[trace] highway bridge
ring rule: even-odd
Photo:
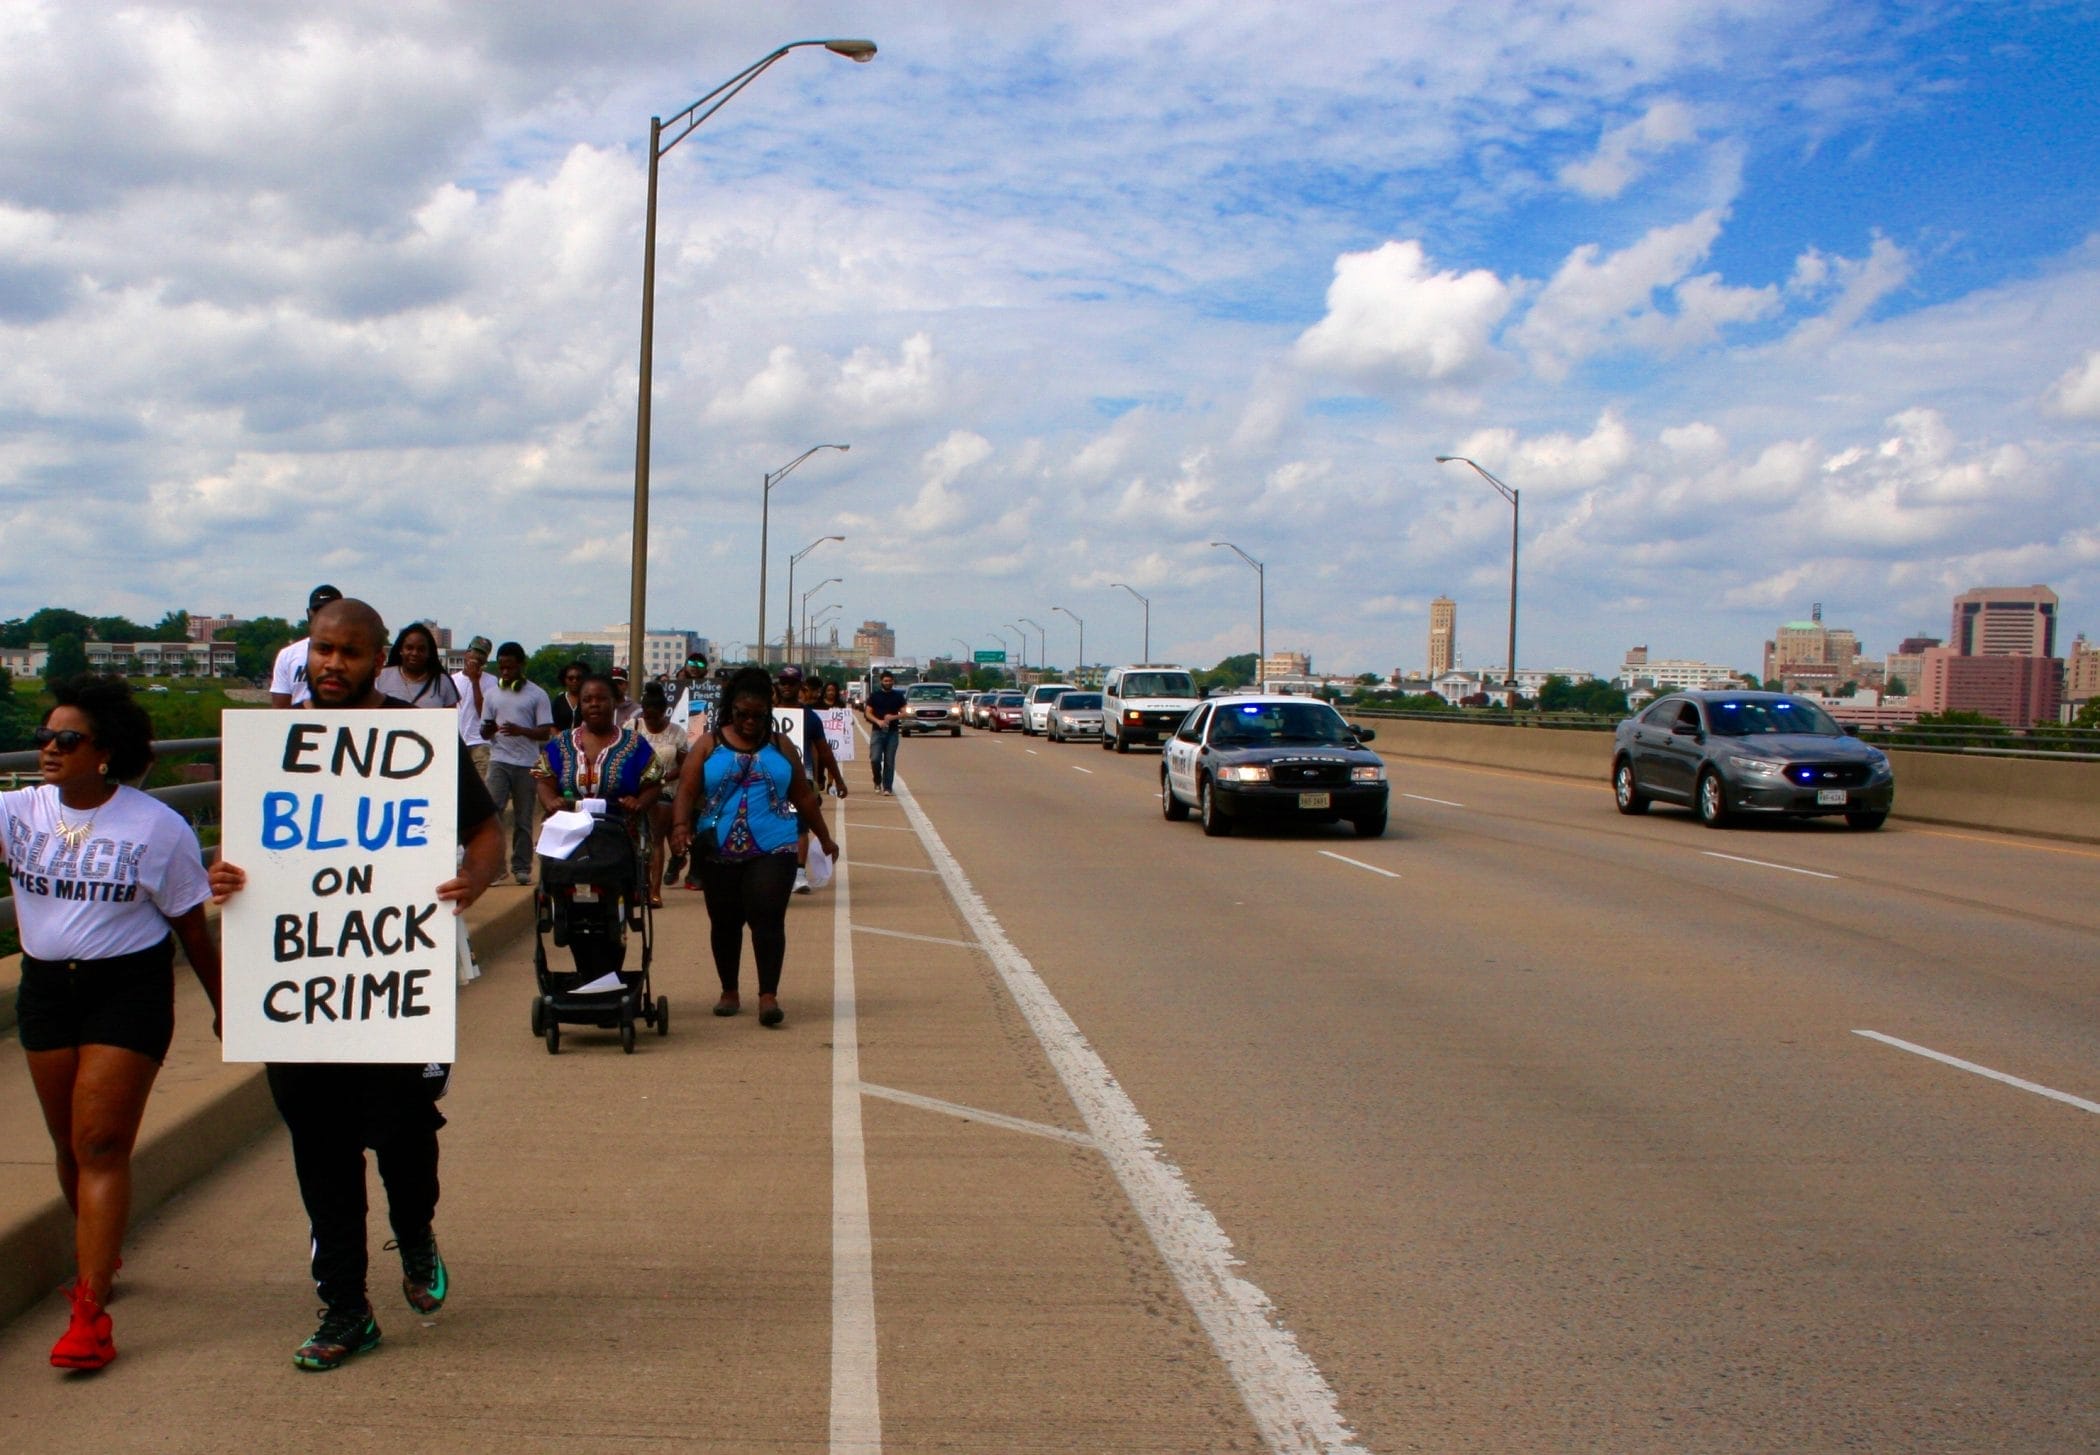
[[[63,1304],[47,1294],[0,1336],[0,1444],[14,1448],[1318,1451],[2100,1449],[2091,1292],[2100,1282],[2099,846],[1900,818],[1868,835],[1829,821],[1710,832],[1679,811],[1620,818],[1603,779],[1412,756],[1392,732],[1393,826],[1382,840],[1297,828],[1211,839],[1159,815],[1156,757],[979,734],[905,744],[898,796],[845,802],[841,881],[791,907],[785,1029],[711,1017],[703,906],[681,891],[662,914],[657,986],[676,1006],[671,1034],[625,1057],[612,1037],[573,1032],[555,1058],[527,1030],[531,976],[517,890],[493,890],[478,916],[487,976],[465,992],[439,1226],[457,1292],[434,1320],[409,1314],[372,1237],[382,1348],[325,1377],[295,1372],[288,1353],[312,1326],[297,1189],[267,1107],[225,1092],[199,1005],[188,1003],[149,1131],[211,1150],[212,1170],[142,1218],[113,1305],[120,1360],[90,1382],[45,1367]],[[47,1151],[13,1053],[0,1080],[8,1184],[50,1196]]]

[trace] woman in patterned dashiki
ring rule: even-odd
[[[636,836],[662,790],[662,771],[647,740],[635,731],[614,724],[614,693],[611,681],[603,675],[589,675],[580,687],[578,725],[550,739],[533,769],[539,801],[547,813],[574,810],[584,800],[602,800],[608,817],[625,821],[630,837]]]

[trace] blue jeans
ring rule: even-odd
[[[876,787],[885,791],[892,791],[900,732],[895,726],[870,731],[870,763]]]

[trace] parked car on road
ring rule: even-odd
[[[1101,693],[1091,691],[1068,691],[1060,694],[1052,705],[1046,720],[1046,735],[1051,742],[1064,742],[1076,738],[1098,738],[1103,730]]]
[[[905,688],[905,706],[899,721],[900,737],[907,737],[923,733],[944,733],[959,738],[962,730],[962,710],[955,687],[946,682],[919,682]]]
[[[1023,725],[1026,697],[1021,691],[1007,691],[994,694],[986,713],[988,730],[996,732],[1011,728],[1020,729]]]
[[[1884,752],[1853,737],[1820,707],[1805,699],[1772,692],[1692,691],[1666,695],[1616,726],[1612,765],[1613,797],[1621,814],[1641,814],[1656,801],[1688,805],[1708,827],[1721,827],[1733,817],[1842,815],[1851,827],[1867,831],[1883,826],[1895,797],[1892,769]]]
[[[1058,696],[1065,692],[1078,690],[1075,683],[1044,683],[1030,686],[1026,692],[1026,707],[1023,728],[1024,734],[1035,735],[1045,731],[1048,713]]]
[[[1261,818],[1323,822],[1347,819],[1360,837],[1379,837],[1387,827],[1390,785],[1384,760],[1363,745],[1375,736],[1371,730],[1346,722],[1330,705],[1310,698],[1265,694],[1239,694],[1209,699],[1190,712],[1164,747],[1159,781],[1163,817],[1179,822],[1196,810],[1207,836],[1230,834],[1236,820]]]
[[[1104,748],[1126,753],[1132,745],[1160,743],[1172,734],[1201,698],[1191,673],[1184,667],[1174,664],[1143,663],[1117,667],[1108,672],[1103,680]]]

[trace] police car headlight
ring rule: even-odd
[[[1270,781],[1270,771],[1266,765],[1237,765],[1222,767],[1217,774],[1220,780],[1225,782],[1262,783]]]
[[[1353,781],[1360,783],[1373,783],[1385,781],[1387,776],[1385,768],[1381,765],[1352,766],[1351,776]]]
[[[1784,764],[1754,758],[1744,757],[1736,759],[1736,764],[1740,771],[1755,776],[1766,778],[1778,778],[1784,775]]]

